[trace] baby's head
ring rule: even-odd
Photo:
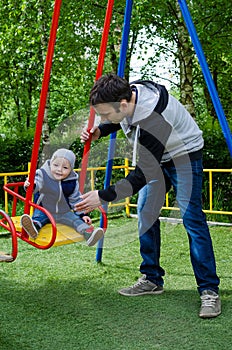
[[[66,178],[71,172],[73,169],[75,165],[75,159],[76,159],[75,155],[72,151],[67,149],[61,148],[54,152],[51,158],[50,164],[51,168],[51,172],[53,176],[56,180],[62,180]]]

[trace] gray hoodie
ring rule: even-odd
[[[202,136],[202,132],[192,117],[182,104],[175,98],[168,94],[167,90],[162,86],[148,81],[144,82],[132,82],[131,87],[136,93],[136,103],[133,116],[125,118],[120,124],[103,124],[99,125],[102,137],[121,128],[127,137],[133,143],[133,158],[135,167],[126,178],[117,182],[106,189],[98,191],[100,199],[107,202],[118,200],[132,195],[138,192],[146,183],[157,178],[160,170],[160,164],[167,165],[170,161],[179,162],[192,160],[200,158],[204,142]],[[139,145],[138,160],[136,163],[137,144]]]
[[[162,153],[161,163],[164,163],[173,159],[199,150],[203,148],[204,140],[203,142],[202,132],[190,114],[182,104],[175,98],[171,95],[168,95],[168,100],[165,108],[161,114],[164,120],[171,129],[170,134],[164,146],[165,146],[163,154]],[[137,142],[138,142],[140,125],[142,123],[150,116],[157,106],[160,96],[160,91],[154,86],[147,83],[147,87],[142,84],[133,84],[132,88],[134,87],[136,91],[136,107],[132,118],[126,118],[120,123],[121,127],[125,134],[134,145],[134,153],[136,152]],[[150,128],[146,130],[153,135],[156,133],[152,129],[152,124],[149,124]],[[136,126],[136,132],[132,127],[133,132],[130,134],[130,126]],[[133,155],[134,164],[135,166],[135,154]],[[156,128],[159,128],[159,124],[156,124]]]
[[[39,198],[35,200],[37,204],[42,206],[48,210],[52,214],[63,214],[69,211],[74,208],[75,204],[81,201],[79,187],[78,178],[78,174],[72,170],[68,177],[61,181],[55,180],[51,173],[50,166],[50,160],[47,160],[41,168],[36,170],[35,181],[35,187],[34,192],[36,198],[36,193]],[[76,214],[78,214],[82,216],[81,212]]]

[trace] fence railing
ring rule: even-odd
[[[232,169],[204,169],[204,173],[208,173],[208,196],[209,198],[208,203],[204,203],[203,211],[206,213],[213,214],[228,215],[232,215],[232,211],[225,210],[214,207],[213,178],[213,173],[232,173]],[[125,208],[126,214],[129,218],[130,214],[131,208],[136,208],[137,204],[131,203],[131,200],[128,196],[123,202],[117,203],[109,203],[109,207],[115,207],[120,206],[120,207],[124,206]],[[87,172],[90,176],[90,186],[91,190],[95,190],[95,175],[97,171],[101,171],[105,172],[106,167],[88,167]],[[27,177],[29,173],[30,169],[30,163],[28,163],[28,170],[23,172],[16,172],[0,173],[0,178],[3,177],[4,179],[4,185],[8,183],[9,177],[23,176]],[[130,171],[134,169],[133,167],[129,166],[129,161],[126,157],[123,165],[119,165],[113,166],[113,170],[120,169],[124,169],[124,175],[127,176]],[[170,206],[169,201],[169,195],[167,192],[165,203],[162,209],[168,210],[172,211],[179,210],[179,208],[174,206]],[[5,212],[8,213],[9,211],[9,196],[7,192],[5,192],[4,195],[5,208]],[[78,172],[82,169],[74,169]]]

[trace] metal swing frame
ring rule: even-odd
[[[232,139],[231,132],[222,107],[213,81],[199,40],[185,0],[178,0],[180,8],[200,64],[213,103],[230,153],[232,156]],[[18,194],[18,187],[23,185],[22,182],[17,184],[8,184],[3,188],[13,196],[13,211],[17,198],[25,203],[25,213],[29,213],[31,207],[38,208],[46,213],[50,220],[52,225],[52,231],[51,240],[46,246],[38,246],[35,242],[31,242],[26,233],[22,231],[21,233],[17,232],[14,224],[11,218],[4,212],[0,209],[0,214],[3,218],[0,221],[0,225],[12,233],[12,256],[7,256],[6,260],[0,254],[0,261],[14,261],[17,256],[17,236],[40,249],[47,249],[54,245],[57,231],[55,222],[50,213],[43,208],[38,206],[31,201],[33,189],[33,185],[29,187],[25,198]],[[42,130],[43,119],[50,76],[51,69],[60,9],[62,0],[56,0],[55,3],[47,56],[46,61],[39,108],[31,162],[32,165],[29,178],[29,182],[33,184],[34,180]],[[118,75],[123,77],[124,73],[129,34],[133,0],[127,0],[126,5],[119,63],[118,71]],[[106,14],[98,64],[96,75],[96,80],[100,77],[102,73],[104,61],[112,12],[114,0],[108,0],[107,10]],[[108,186],[111,178],[115,145],[116,137],[116,132],[110,138],[107,167],[104,187]],[[87,166],[89,149],[90,151],[91,138],[85,143],[80,180],[80,189],[83,193]],[[106,217],[107,206],[99,208],[102,214],[100,224],[105,230],[107,225],[107,215]],[[104,238],[98,244],[96,259],[99,263],[102,258],[103,244]],[[89,116],[88,131],[93,127],[95,115],[94,111],[91,107]],[[9,187],[15,187],[13,191]]]
[[[55,245],[59,245],[76,242],[84,239],[78,234],[74,239],[72,235],[66,238],[66,242],[61,243],[59,242],[56,244],[57,240],[57,225],[53,217],[50,212],[32,201],[34,180],[35,176],[40,145],[40,141],[42,133],[42,129],[49,85],[53,58],[59,19],[62,0],[55,0],[49,40],[45,65],[39,105],[31,159],[31,167],[29,177],[30,186],[28,188],[25,197],[19,194],[19,188],[24,186],[23,182],[4,184],[4,190],[13,197],[12,212],[11,216],[10,216],[2,210],[0,210],[0,226],[10,233],[12,237],[12,249],[11,254],[0,253],[0,262],[12,262],[17,258],[18,250],[18,244],[17,239],[19,238],[31,245],[39,249],[48,249]],[[16,215],[16,209],[18,201],[24,202],[24,213],[29,214],[31,209],[37,208],[46,214],[50,221],[50,232],[49,237],[45,239],[45,245],[38,240],[32,240],[25,231],[25,230],[19,227],[19,219]],[[101,42],[96,75],[96,79],[98,79],[102,73],[108,38],[113,7],[114,0],[108,0],[104,25]],[[90,147],[91,139],[85,146],[83,158],[84,161],[82,166],[80,190],[83,191],[87,167],[88,157],[87,157]],[[101,207],[99,207],[102,217],[102,227],[105,231],[107,227],[107,216],[105,210]],[[89,128],[93,127],[95,115],[93,109],[90,111]]]

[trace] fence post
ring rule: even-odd
[[[126,203],[125,208],[127,217],[130,217],[130,197],[127,197],[125,200]],[[124,159],[125,169],[125,178],[129,173],[129,162],[128,158],[126,158]]]
[[[212,172],[213,171],[209,170],[209,207],[211,212],[213,208],[213,193],[212,178]]]
[[[9,212],[8,207],[8,194],[6,190],[4,194],[5,200],[5,211],[8,215]],[[8,184],[7,183],[7,176],[4,176],[4,185]]]

